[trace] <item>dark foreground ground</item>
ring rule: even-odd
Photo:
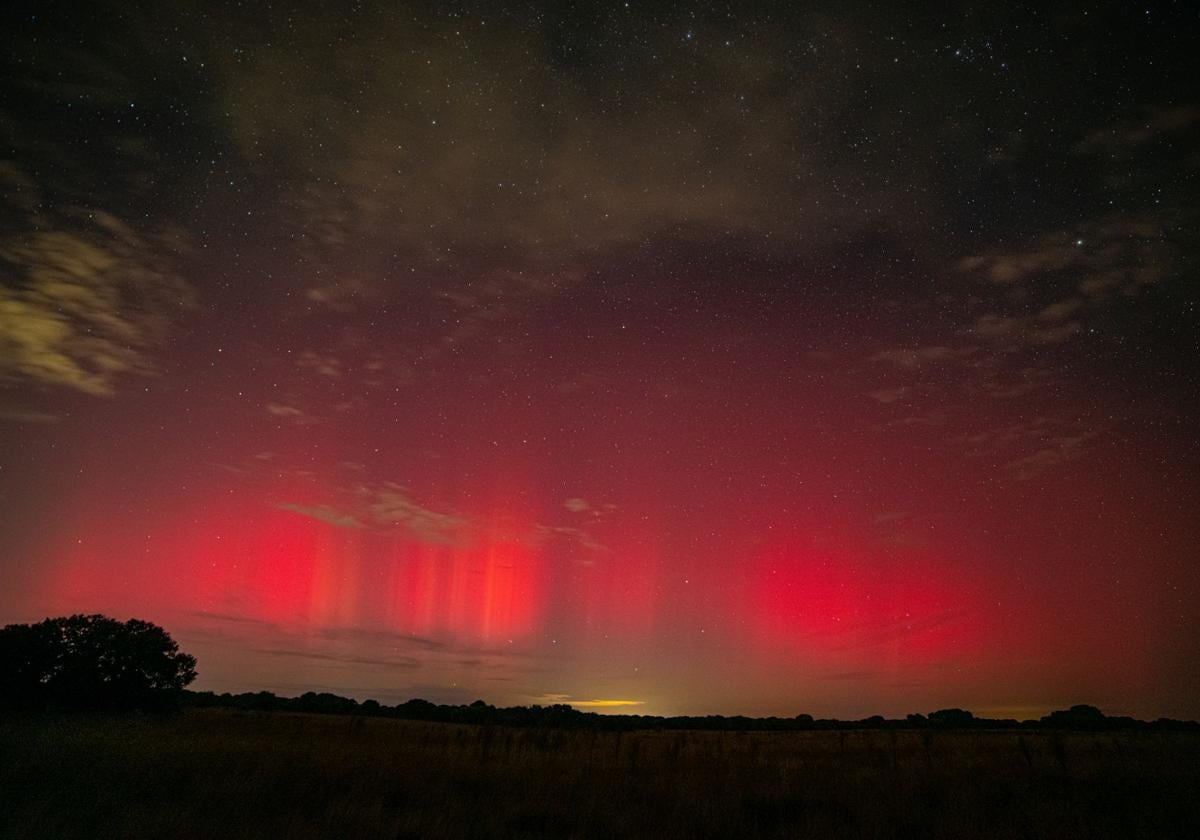
[[[0,838],[194,837],[359,838],[553,837],[907,837],[939,838],[1200,837],[1200,734],[1181,732],[848,731],[844,732],[597,732],[467,726],[364,718],[195,709],[170,717],[0,719]]]

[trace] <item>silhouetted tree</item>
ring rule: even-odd
[[[968,711],[956,708],[937,710],[929,714],[928,718],[929,722],[937,725],[954,728],[971,726],[975,720],[974,715]]]
[[[1053,712],[1043,717],[1041,721],[1044,725],[1057,728],[1084,729],[1104,729],[1109,719],[1095,706],[1080,704],[1072,706],[1069,710],[1061,710]]]
[[[351,714],[357,709],[358,704],[356,700],[339,696],[326,692],[306,692],[295,701],[295,708],[301,711],[325,714]]]
[[[180,691],[195,679],[195,658],[180,651],[175,641],[159,626],[139,620],[123,622],[101,615],[75,615],[44,620],[35,624],[13,624],[0,629],[0,705],[12,708],[43,708],[100,709],[161,708],[172,704]]]

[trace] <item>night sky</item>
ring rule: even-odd
[[[198,689],[514,704],[565,702],[605,711],[860,717],[953,707],[1020,719],[1079,702],[1134,716],[1200,717],[1200,233],[1200,97],[1192,70],[1200,20],[1194,4],[932,4],[932,12],[866,4],[430,3],[193,3],[5,3],[0,21],[0,624],[85,611],[158,622],[199,659]]]

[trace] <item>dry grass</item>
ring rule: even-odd
[[[0,837],[148,837],[425,838],[492,837],[908,837],[937,838],[1002,837],[1200,837],[1200,736],[1194,733],[1136,732],[1117,733],[878,731],[756,733],[744,732],[598,732],[458,726],[372,718],[193,710],[175,717],[59,718],[0,721]]]

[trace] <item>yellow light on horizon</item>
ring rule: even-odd
[[[644,705],[646,701],[621,699],[595,699],[584,701],[569,701],[570,706],[583,708],[606,708]]]

